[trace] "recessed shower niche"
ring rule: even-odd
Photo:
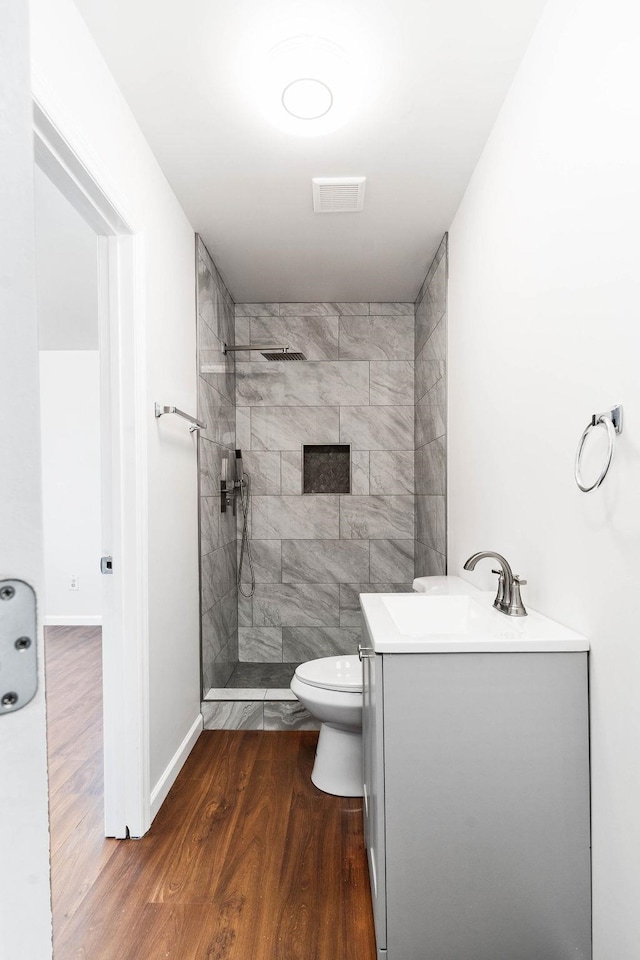
[[[349,494],[351,490],[351,453],[350,444],[302,444],[302,494]]]

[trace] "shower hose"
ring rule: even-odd
[[[239,593],[244,597],[248,599],[254,595],[255,589],[255,575],[248,532],[248,517],[250,498],[250,476],[245,472],[240,483],[240,498],[242,514],[242,529],[240,558],[238,570],[238,578],[237,582]],[[248,561],[251,577],[251,583],[250,592],[246,593],[243,588],[242,583],[242,572],[245,553]]]

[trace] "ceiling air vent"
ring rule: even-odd
[[[312,178],[313,200],[314,213],[330,213],[357,212],[363,210],[366,177],[335,177],[331,178]]]

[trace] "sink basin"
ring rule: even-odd
[[[430,634],[445,635],[468,635],[473,629],[473,602],[469,596],[446,596],[411,594],[383,595],[382,601],[399,633],[410,637],[424,636],[426,624]],[[476,618],[479,612],[476,604]]]
[[[457,576],[421,579],[421,593],[401,594],[361,594],[360,601],[370,643],[376,652],[506,652],[581,651],[589,649],[588,641],[579,634],[532,610],[526,618],[511,618],[493,608],[494,593],[481,592]]]

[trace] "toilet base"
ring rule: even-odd
[[[347,797],[363,797],[362,738],[361,732],[337,727],[326,723],[322,723],[316,753],[316,758],[311,776],[311,780],[318,789],[333,795]]]

